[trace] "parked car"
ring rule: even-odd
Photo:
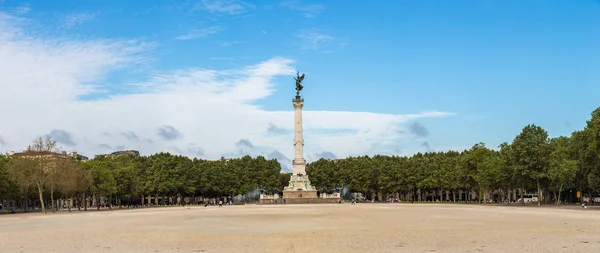
[[[540,200],[539,199],[537,194],[524,194],[523,197],[523,199],[519,198],[518,201],[520,203],[536,203]]]

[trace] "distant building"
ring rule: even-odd
[[[34,158],[73,158],[77,160],[83,161],[87,161],[89,158],[85,156],[81,155],[80,156],[77,152],[73,152],[69,154],[68,155],[66,151],[58,152],[44,151],[40,151],[24,150],[23,152],[17,153],[13,151],[7,152],[6,155],[7,157]]]
[[[95,156],[106,157],[110,157],[112,158],[124,155],[140,156],[140,155],[139,151],[133,150],[125,150],[121,151],[117,151],[109,154],[105,154],[97,155]]]
[[[126,150],[122,151],[117,151],[110,154],[111,156],[115,156],[126,155],[140,156],[140,155],[139,151],[133,150]]]
[[[221,157],[220,159],[216,160],[208,160],[208,162],[217,162],[221,161],[223,162],[227,162],[231,159],[229,158]]]
[[[77,159],[75,160],[83,161],[87,161],[90,159],[86,156],[81,155],[76,152],[72,152],[71,155],[71,157]]]

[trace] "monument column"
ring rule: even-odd
[[[302,82],[304,78],[304,73],[301,77],[298,72],[296,79],[296,95],[292,102],[294,109],[294,157],[292,161],[293,174],[290,176],[290,180],[288,186],[284,188],[283,197],[288,203],[308,203],[313,201],[318,198],[316,189],[311,184],[308,176],[306,173],[306,161],[303,156],[303,148],[304,144],[303,133],[303,127],[302,110],[304,103],[304,99],[300,96],[300,92],[303,88]]]
[[[291,101],[294,107],[295,121],[294,132],[295,130],[294,141],[295,155],[293,161],[293,174],[296,175],[300,174],[301,175],[306,175],[306,161],[303,157],[303,145],[304,147],[303,130],[302,108],[305,101],[299,96],[295,96],[297,97]]]
[[[304,79],[304,74],[300,76],[298,72],[295,79],[296,83],[296,95],[292,102],[294,109],[294,158],[292,162],[293,170],[288,186],[283,189],[283,203],[290,204],[315,203],[340,203],[340,198],[319,198],[317,190],[310,183],[309,177],[306,173],[306,161],[303,156],[304,139],[303,136],[303,125],[302,110],[304,103],[304,99],[300,96],[300,92],[303,88],[302,82]],[[263,200],[265,203],[267,200]]]

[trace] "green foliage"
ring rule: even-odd
[[[318,189],[322,191],[327,191],[334,188],[338,182],[337,181],[338,179],[336,167],[333,161],[325,159],[320,159],[316,161],[307,165],[307,172],[310,176],[311,184]]]
[[[447,201],[449,193],[466,192],[476,192],[480,201],[490,194],[509,190],[522,189],[526,191],[548,189],[556,192],[573,187],[592,193],[600,193],[600,107],[593,112],[584,129],[573,133],[570,137],[559,137],[551,139],[543,128],[532,124],[524,127],[511,143],[502,143],[497,151],[486,147],[484,143],[478,143],[468,150],[460,151],[418,153],[410,157],[380,155],[351,157],[334,160],[320,159],[307,165],[307,171],[313,184],[319,191],[329,193],[340,187],[361,193],[368,198],[374,196],[409,195],[412,200],[424,198],[440,200],[445,193]],[[123,155],[112,157],[101,156],[88,161],[70,160],[62,162],[38,158],[29,159],[0,157],[0,198],[16,199],[37,192],[41,201],[50,188],[63,197],[90,196],[123,199],[139,199],[143,196],[197,196],[210,197],[233,196],[244,194],[260,189],[268,193],[282,191],[289,181],[290,175],[282,172],[279,162],[259,156],[254,158],[249,156],[225,160],[210,161],[162,152],[148,156]],[[42,151],[49,151],[55,143],[49,137],[37,139],[33,146]]]
[[[113,173],[114,169],[114,164],[109,160],[93,160],[84,164],[90,169],[93,180],[91,187],[91,193],[96,195],[103,196],[111,196],[117,193],[117,181],[116,181]]]
[[[278,190],[278,191],[282,192],[285,187],[287,187],[291,178],[291,175],[287,173],[281,173],[279,174],[280,184]]]
[[[572,159],[573,155],[569,149],[570,143],[570,138],[561,136],[557,138],[552,139],[550,143],[551,147],[550,162],[548,174],[550,182],[550,187],[556,191],[560,191],[566,187],[571,187],[575,180],[578,169],[578,164],[576,160]]]
[[[0,155],[0,199],[5,198],[16,195],[15,194],[15,192],[16,186],[9,176],[8,167],[9,162],[8,158],[2,155]]]
[[[578,162],[579,172],[577,176],[577,187],[588,191],[594,193],[600,192],[600,107],[592,112],[592,118],[586,122],[586,125],[584,129],[580,131],[574,132],[572,136],[571,151]]]
[[[511,158],[521,174],[522,175],[537,181],[541,180],[547,177],[547,172],[549,161],[550,149],[548,135],[546,131],[542,128],[533,124],[524,127],[522,131],[513,141],[512,145],[513,155]]]
[[[559,192],[567,187],[574,187],[579,178],[579,185],[583,185],[592,192],[598,192],[600,188],[600,108],[592,113],[592,117],[583,131],[574,133],[572,137],[560,137],[550,141],[547,132],[542,128],[533,124],[525,126],[520,134],[510,143],[502,143],[497,151],[488,148],[482,143],[475,144],[470,150],[460,151],[418,153],[410,157],[386,156],[377,155],[373,157],[364,156],[333,160],[320,159],[308,165],[307,171],[313,183],[320,191],[329,192],[337,185],[342,185],[354,192],[359,192],[366,195],[377,194],[409,193],[414,195],[424,192],[435,198],[444,192],[465,190],[478,192],[481,201],[488,192],[521,189],[529,191],[535,189],[541,194],[543,188],[547,187]]]

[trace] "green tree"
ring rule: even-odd
[[[587,190],[588,197],[600,191],[600,110],[600,106],[591,113],[591,119],[586,121],[586,125],[584,129],[573,133],[572,138],[572,146],[580,168],[577,178],[578,180],[578,185],[581,190]]]
[[[493,151],[489,150],[486,155],[482,162],[478,165],[477,170],[475,177],[478,187],[482,192],[483,202],[486,203],[487,199],[486,197],[490,189],[495,189],[499,188],[502,177],[502,169],[504,165],[503,161],[499,153]]]
[[[337,172],[336,167],[333,161],[322,158],[314,162],[307,164],[307,173],[311,180],[311,184],[315,187],[321,192],[330,193],[335,186],[339,183],[339,178],[336,174]]]
[[[0,154],[0,196],[4,196],[0,198],[1,201],[5,195],[6,197],[8,194],[14,186],[11,181],[9,177],[8,170],[8,164],[9,162],[8,158]]]
[[[280,181],[280,185],[279,185],[278,189],[281,193],[284,189],[284,188],[288,186],[291,176],[290,174],[286,173],[280,173],[279,176]]]
[[[540,205],[543,198],[542,191],[542,186],[543,180],[547,178],[549,165],[550,151],[549,141],[547,132],[542,128],[533,124],[530,124],[523,128],[522,132],[514,139],[512,145],[514,163],[519,175],[534,181],[537,189],[537,193],[540,198],[537,205]]]
[[[33,187],[37,189],[42,211],[45,215],[46,209],[43,194],[44,190],[48,184],[54,185],[54,180],[58,180],[54,177],[57,173],[55,171],[57,159],[56,141],[49,136],[44,136],[40,137],[37,137],[24,153],[10,161],[9,168],[9,174],[12,181],[19,185],[21,192],[26,192]]]
[[[549,170],[548,174],[550,182],[550,186],[555,192],[556,204],[560,205],[560,195],[565,186],[570,187],[574,183],[576,175],[578,171],[578,165],[576,160],[572,159],[572,153],[569,149],[570,142],[570,138],[562,136],[557,138],[551,139],[550,143],[551,147],[550,162]]]
[[[117,193],[117,182],[113,174],[112,163],[110,159],[101,159],[96,160],[96,159],[89,161],[83,164],[90,170],[93,182],[90,188],[92,194],[96,195],[97,204],[96,206],[98,210],[100,207],[100,197],[104,197],[108,198],[109,202],[109,208],[111,208],[111,204],[110,206],[112,196]]]

